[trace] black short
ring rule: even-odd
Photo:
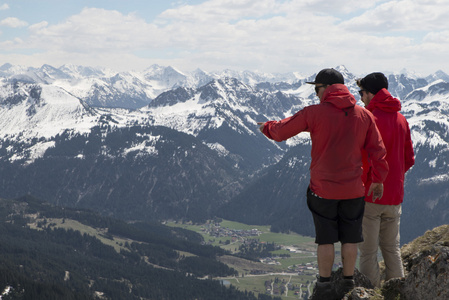
[[[364,197],[352,199],[338,200],[320,198],[313,194],[309,188],[307,191],[307,205],[312,213],[315,226],[316,236],[315,243],[320,244],[332,244],[340,241],[342,244],[347,243],[358,243],[363,241],[362,224],[365,204]]]

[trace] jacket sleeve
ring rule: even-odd
[[[274,140],[278,142],[284,141],[291,137],[292,137],[303,131],[307,131],[306,113],[305,108],[292,116],[287,118],[280,121],[270,121],[266,122],[264,126],[263,133],[269,138]]]
[[[366,150],[364,149],[362,149],[362,162],[363,166],[362,181],[364,182],[365,186],[371,183],[372,182],[370,176],[372,172],[371,169],[371,165],[368,158],[368,154]]]
[[[367,151],[370,162],[371,162],[370,175],[372,182],[377,183],[383,183],[387,176],[389,168],[386,159],[386,149],[383,142],[381,135],[377,127],[373,118],[371,118],[372,121],[368,129],[366,137],[364,149]]]
[[[405,172],[406,172],[413,166],[415,162],[415,158],[414,154],[413,145],[411,138],[410,129],[407,122],[407,130],[404,150],[405,166]]]

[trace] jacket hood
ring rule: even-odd
[[[376,108],[386,112],[397,112],[401,110],[401,105],[400,101],[396,98],[395,98],[389,93],[387,89],[383,88],[385,89],[380,90],[372,99],[366,108],[367,109],[372,112]]]
[[[332,104],[336,107],[340,109],[345,109],[350,108],[355,106],[356,102],[355,98],[349,91],[347,87],[343,84],[333,84],[326,89],[320,102],[323,103],[327,102]]]

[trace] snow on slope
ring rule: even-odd
[[[12,155],[10,160],[26,159],[30,162],[44,154],[46,149],[54,146],[54,141],[49,139],[67,130],[71,130],[78,133],[84,133],[89,132],[91,127],[98,122],[99,117],[94,111],[84,104],[78,99],[70,95],[63,90],[55,86],[19,84],[15,87],[11,85],[7,84],[0,89],[2,102],[0,104],[0,139],[5,140],[16,141],[24,144],[28,144],[28,147],[18,149],[14,149],[10,146],[8,150]]]
[[[121,73],[107,79],[108,85],[98,77],[113,75],[91,68],[83,68],[67,65],[58,70],[45,65],[39,72],[40,76],[52,80],[52,84],[33,84],[41,88],[40,97],[29,95],[32,84],[20,83],[13,84],[10,80],[4,79],[0,84],[0,138],[18,139],[29,142],[32,138],[41,138],[48,139],[66,130],[85,134],[93,127],[106,120],[113,120],[113,126],[127,126],[131,124],[152,125],[159,125],[197,136],[203,129],[216,129],[225,124],[236,131],[254,135],[255,124],[262,115],[269,119],[286,117],[291,115],[303,106],[319,102],[311,85],[303,84],[297,89],[283,92],[297,97],[298,104],[284,110],[275,103],[273,111],[262,113],[265,108],[269,106],[275,93],[265,95],[240,81],[228,78],[217,79],[204,86],[194,89],[188,99],[180,101],[174,93],[174,101],[168,105],[149,106],[135,111],[105,108],[91,108],[81,100],[93,93],[92,85],[104,91],[113,86],[108,92],[111,96],[115,93],[125,94],[138,91],[137,86],[142,83],[140,92],[150,93],[154,87],[164,89],[165,83],[178,84],[180,79],[191,80],[189,76],[183,74],[172,68],[154,67],[147,70],[145,74],[130,72]],[[425,87],[416,90],[417,99],[407,99],[402,101],[403,107],[402,111],[409,121],[412,131],[412,137],[415,145],[425,144],[448,147],[448,138],[440,132],[429,129],[429,122],[441,123],[444,128],[449,129],[449,95],[444,93],[445,82],[438,80]],[[24,69],[5,65],[0,71],[13,73]],[[353,76],[342,66],[341,71],[347,75],[348,85],[354,86]],[[228,151],[217,143],[209,146],[223,152]],[[307,135],[288,142],[292,146],[302,139],[308,139]],[[154,86],[144,89],[149,80],[154,80]],[[210,76],[197,69],[198,76]],[[41,149],[34,149],[36,155],[42,153]],[[61,71],[65,72],[65,76],[59,77]],[[176,80],[166,77],[175,76]]]
[[[60,88],[53,86],[43,85],[41,91],[40,98],[34,98],[29,94],[25,100],[15,104],[10,104],[2,103],[0,110],[0,137],[25,136],[29,138],[38,137],[48,138],[54,136],[62,131],[66,129],[72,129],[82,133],[89,131],[93,124],[98,121],[98,116],[91,110],[86,109],[80,100],[70,95]]]
[[[185,102],[181,102],[171,106],[167,106],[151,108],[143,108],[141,111],[152,115],[154,119],[153,125],[157,125],[169,127],[185,133],[195,135],[203,128],[208,125],[214,128],[220,127],[223,122],[223,120],[219,118],[213,118],[213,123],[209,123],[209,119],[215,115],[215,110],[213,107],[205,105],[204,101],[200,100],[200,94],[196,94],[195,96]]]
[[[186,133],[191,134],[196,136],[200,131],[206,128],[212,129],[216,129],[223,125],[224,122],[233,129],[240,130],[243,128],[248,134],[254,134],[252,129],[248,128],[239,116],[239,114],[255,113],[254,109],[244,104],[249,94],[246,86],[242,84],[236,85],[236,81],[228,79],[216,80],[201,89],[196,90],[194,95],[189,99],[170,105],[152,106],[140,109],[141,111],[151,115],[154,121],[151,125],[157,125],[164,126]],[[235,95],[243,90],[239,95],[242,97]]]
[[[449,94],[435,94],[429,95],[428,91],[429,87],[426,87],[419,90],[424,91],[426,95],[424,99],[415,100],[413,99],[402,101],[402,109],[401,111],[407,119],[411,129],[412,139],[415,147],[419,145],[429,145],[433,147],[441,146],[449,148],[449,140],[447,140],[447,133],[445,137],[441,132],[435,132],[432,126],[429,126],[429,121],[438,124],[444,128],[446,128],[446,133],[449,132]]]

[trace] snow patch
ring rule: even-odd
[[[145,140],[139,143],[135,143],[131,145],[132,146],[128,148],[123,150],[122,155],[125,156],[133,152],[138,152],[137,156],[142,156],[146,155],[157,156],[158,152],[155,146],[157,142],[160,138],[160,136],[142,135],[141,136],[145,137]]]
[[[206,145],[211,149],[217,152],[221,156],[227,156],[230,152],[222,145],[218,143],[207,143]]]
[[[438,175],[428,178],[422,179],[420,182],[420,184],[432,184],[436,183],[445,182],[449,181],[449,174],[440,174],[442,175]]]

